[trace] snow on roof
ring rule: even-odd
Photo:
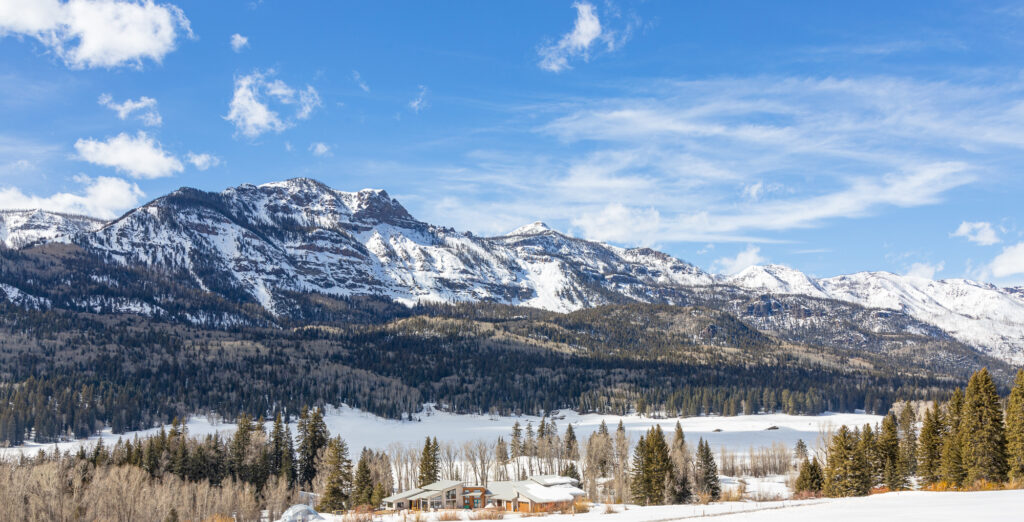
[[[462,481],[450,480],[442,480],[423,486],[422,489],[436,491],[440,491],[452,488],[462,484]]]
[[[562,484],[576,485],[578,482],[575,478],[556,475],[536,475],[528,477],[528,479],[545,486],[561,485]]]
[[[576,496],[582,496],[584,492],[572,486],[567,486],[561,485],[548,487],[529,480],[516,483],[515,488],[521,495],[536,503],[567,502],[573,501]]]
[[[384,498],[382,501],[388,503],[396,502],[407,498],[422,492],[424,490],[419,488],[414,489],[400,492]]]

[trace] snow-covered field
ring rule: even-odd
[[[967,522],[1020,520],[1024,506],[1024,490],[981,492],[903,492],[853,498],[771,502],[727,502],[702,505],[658,506],[611,506],[615,513],[605,513],[605,506],[595,505],[589,513],[572,515],[551,515],[537,519],[547,522],[662,522],[692,518],[712,517],[716,520],[752,522],[857,522],[868,521],[937,522],[950,521]],[[381,522],[402,522],[400,515],[375,518]],[[322,515],[325,521],[343,521],[342,516]],[[436,514],[427,516],[425,522],[436,522]],[[519,515],[507,515],[505,519],[516,519]]]
[[[874,424],[881,421],[881,416],[862,414],[830,414],[814,416],[800,416],[773,414],[726,417],[719,416],[657,419],[633,415],[623,416],[588,414],[582,415],[570,410],[563,410],[553,416],[561,434],[571,422],[579,440],[585,440],[604,420],[613,431],[621,419],[634,441],[644,432],[657,423],[670,434],[677,420],[681,422],[689,443],[695,443],[701,437],[708,440],[716,454],[722,446],[731,451],[744,452],[751,447],[769,446],[776,441],[791,447],[802,438],[813,450],[822,431],[835,429],[842,425]],[[481,439],[496,440],[498,436],[508,437],[514,422],[539,424],[541,418],[532,416],[506,417],[482,415],[459,415],[437,411],[429,407],[412,422],[386,419],[344,406],[327,412],[325,420],[332,435],[341,435],[356,452],[363,447],[382,449],[393,443],[420,444],[427,435],[443,441],[458,442]],[[20,447],[0,449],[0,456],[10,456],[24,453],[35,454],[41,447],[51,452],[56,445],[61,451],[76,450],[81,445],[95,446],[98,436],[89,439],[55,444],[40,445],[30,443]],[[196,436],[215,433],[228,434],[234,432],[235,424],[219,423],[202,416],[190,419],[187,426],[190,434]],[[131,438],[137,434],[141,437],[158,433],[158,428],[116,436],[106,430],[102,435],[105,444],[111,445],[120,437]]]

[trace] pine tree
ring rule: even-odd
[[[631,483],[630,494],[633,503],[640,505],[647,505],[648,501],[646,489],[644,489],[645,475],[645,463],[647,460],[647,452],[646,435],[641,435],[639,440],[634,448],[633,461],[633,474]]]
[[[701,438],[698,444],[696,460],[697,467],[696,472],[696,484],[699,491],[710,496],[711,500],[717,500],[720,496],[721,488],[716,464],[708,442]]]
[[[319,472],[325,474],[325,488],[316,509],[319,511],[332,512],[345,510],[349,506],[352,484],[352,465],[349,458],[347,444],[339,435],[327,441],[324,457],[319,464]]]
[[[574,462],[569,462],[563,466],[560,471],[560,475],[566,477],[570,477],[575,479],[578,481],[582,481],[578,470]]]
[[[867,479],[870,486],[883,482],[886,463],[884,456],[879,450],[875,433],[870,424],[865,424],[860,434],[859,442],[860,450],[864,455],[868,466],[867,473]]]
[[[899,433],[899,438],[900,460],[901,466],[907,476],[914,475],[917,469],[917,429],[916,425],[917,421],[917,416],[914,408],[908,401],[901,410],[898,423]]]
[[[961,432],[961,422],[964,399],[963,392],[957,388],[946,405],[946,419],[945,432],[942,439],[942,452],[941,473],[942,481],[953,487],[962,487],[966,478],[966,471],[963,464]]]
[[[1006,416],[1007,450],[1009,477],[1016,481],[1024,481],[1024,370],[1018,370],[1014,385],[1008,398]]]
[[[987,369],[983,368],[973,374],[969,381],[965,395],[960,430],[960,436],[963,446],[963,462],[966,473],[967,484],[974,484],[981,480],[997,483],[1005,482],[1008,468],[1006,450],[1006,437],[1000,400],[994,383]]]
[[[247,452],[251,441],[252,434],[255,429],[251,419],[247,414],[243,413],[237,418],[237,428],[231,442],[228,454],[228,460],[229,472],[235,479],[249,482],[251,478],[248,469],[246,469]]]
[[[817,494],[821,492],[824,486],[824,480],[823,471],[816,458],[809,460],[805,458],[800,466],[799,474],[795,486],[796,493],[806,493]]]
[[[691,502],[692,492],[689,477],[690,459],[685,440],[685,435],[679,421],[677,421],[672,441],[670,445],[669,455],[672,465],[670,478],[670,483],[667,488],[668,502],[672,504],[679,504]]]
[[[373,499],[373,494],[374,486],[371,473],[369,460],[373,457],[371,450],[364,448],[361,453],[356,469],[353,488],[353,500],[352,504],[356,506],[369,504],[374,506]]]
[[[421,455],[420,466],[418,481],[418,486],[421,487],[439,481],[439,476],[440,465],[439,458],[439,445],[436,438],[432,439],[428,436],[425,441]]]
[[[942,439],[943,429],[941,415],[937,404],[926,410],[917,447],[917,473],[921,480],[922,485],[927,486],[937,483],[941,480]]]
[[[298,482],[300,486],[309,486],[318,473],[316,458],[319,452],[329,442],[329,432],[323,419],[322,411],[318,408],[310,410],[304,407],[301,412],[297,427],[299,440],[298,455]]]
[[[580,458],[577,438],[576,437],[572,425],[568,424],[564,437],[564,458],[575,461]]]
[[[860,433],[850,430],[844,424],[832,437],[829,446],[827,464],[825,472],[824,493],[831,497],[863,496],[868,494],[870,487],[870,475],[868,461],[860,441]]]
[[[798,439],[797,443],[795,444],[794,451],[794,456],[797,461],[802,463],[809,458],[809,453],[808,448],[806,444],[802,439]]]
[[[908,476],[901,457],[898,425],[895,415],[891,410],[883,420],[881,430],[876,443],[877,451],[883,466],[881,470],[883,482],[889,489],[894,491],[906,489]]]

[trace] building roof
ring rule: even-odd
[[[400,492],[384,498],[382,501],[387,503],[391,503],[406,499],[425,490],[418,488],[401,492]]]
[[[490,498],[494,500],[503,501],[515,500],[520,497],[538,503],[563,502],[572,502],[576,497],[584,496],[585,492],[575,486],[575,479],[551,475],[545,476],[532,476],[522,481],[497,481],[488,483],[488,488],[491,493]]]
[[[437,491],[441,491],[446,490],[464,483],[462,481],[450,480],[442,480],[423,486],[422,489]]]
[[[409,500],[424,500],[440,496],[441,492],[436,490],[428,490],[424,489],[419,493],[410,497],[409,496]]]

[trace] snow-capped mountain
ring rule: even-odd
[[[261,186],[243,185],[215,194],[184,188],[132,211],[91,234],[76,237],[78,245],[105,253],[122,263],[181,268],[203,289],[247,294],[273,313],[282,313],[281,296],[290,292],[313,292],[339,296],[382,295],[406,303],[421,301],[492,301],[568,311],[625,298],[639,298],[652,286],[711,284],[714,278],[691,265],[650,249],[625,249],[568,237],[538,223],[523,227],[506,236],[483,238],[418,221],[384,191],[339,192],[311,179],[295,179]]]
[[[726,279],[728,283],[745,288],[776,294],[792,294],[846,301],[870,308],[899,310],[923,322],[934,325],[966,344],[982,348],[991,355],[1019,363],[1024,361],[1024,300],[1019,289],[1002,289],[993,285],[960,279],[933,280],[884,272],[865,272],[815,280],[792,268],[770,265],[749,267],[739,274]]]
[[[261,317],[293,317],[306,303],[295,296],[378,296],[404,303],[485,301],[565,312],[612,303],[637,301],[719,308],[792,342],[812,338],[817,343],[890,350],[887,340],[903,334],[945,342],[952,338],[1008,361],[1024,362],[1024,291],[961,280],[930,281],[885,273],[863,273],[818,280],[781,265],[753,266],[732,277],[714,276],[672,256],[647,248],[625,248],[569,237],[537,221],[498,237],[482,237],[419,221],[383,190],[338,191],[311,179],[300,178],[257,186],[244,184],[216,194],[183,187],[109,222],[35,211],[0,211],[4,243],[16,249],[47,243],[69,243],[90,255],[48,283],[25,279],[53,262],[42,258],[21,276],[9,271],[0,283],[0,298],[28,307],[66,306],[95,313],[122,312],[175,317],[211,325],[261,324]],[[225,303],[239,303],[249,311],[231,310]]]
[[[51,241],[61,239],[66,240],[76,234],[97,229],[103,225],[103,221],[85,216],[67,214],[37,210],[0,210],[0,243],[9,248],[19,248],[37,241]]]

